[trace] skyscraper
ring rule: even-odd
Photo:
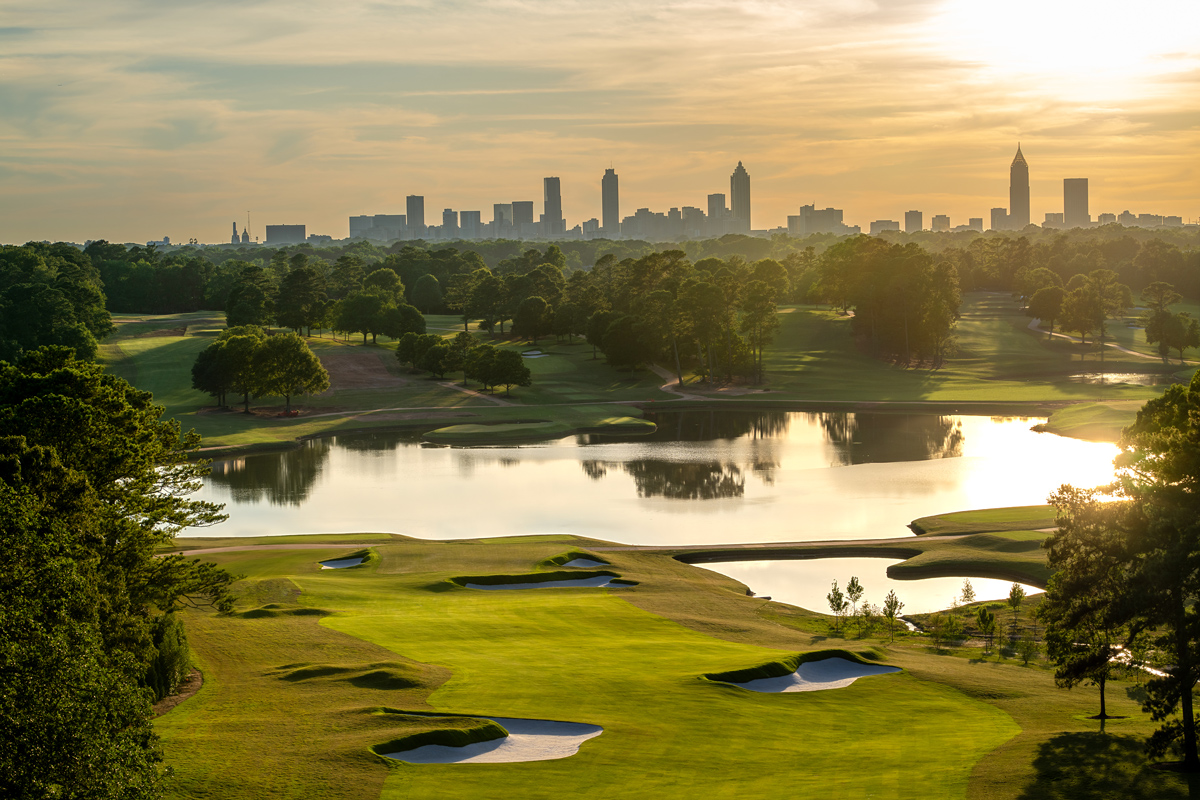
[[[913,233],[923,230],[923,212],[916,210],[910,210],[905,213],[904,220],[904,229],[906,233]]]
[[[231,244],[239,244],[239,238],[237,230],[236,222],[233,222]]]
[[[995,207],[990,210],[990,230],[1004,230],[1008,229],[1009,225],[1007,209],[1000,207]]]
[[[750,177],[740,161],[731,176],[730,183],[731,187],[730,198],[734,232],[749,233],[751,229],[751,208]]]
[[[1064,197],[1064,223],[1067,228],[1083,227],[1091,223],[1088,200],[1088,178],[1076,178],[1074,179],[1064,179],[1063,185]]]
[[[616,238],[619,234],[620,217],[619,212],[619,198],[618,177],[613,168],[606,170],[602,180],[602,231],[607,238]]]
[[[452,238],[457,236],[459,231],[458,220],[458,214],[455,210],[447,208],[443,210],[442,219],[442,234],[444,238]]]
[[[545,234],[549,236],[561,235],[565,230],[565,222],[562,211],[560,181],[559,177],[545,177],[544,182],[544,215],[546,226]]]
[[[723,193],[714,193],[707,196],[708,217],[707,222],[707,235],[714,236],[721,236],[728,232],[728,218],[729,214],[725,204],[726,198]]]
[[[464,239],[474,240],[480,238],[482,228],[480,211],[464,211],[460,212],[461,230],[461,234]]]
[[[1018,149],[1010,168],[1010,200],[1008,220],[1009,228],[1015,230],[1023,230],[1030,222],[1030,194],[1028,165],[1024,158],[1019,145]]]
[[[424,196],[419,196],[411,195],[406,197],[406,220],[412,235],[419,237],[424,234],[425,225],[424,204]]]

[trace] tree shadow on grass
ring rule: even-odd
[[[1145,755],[1143,739],[1139,737],[1110,735],[1097,732],[1059,734],[1039,746],[1033,765],[1037,775],[1034,783],[1026,787],[1018,800],[1109,800],[1116,798],[1135,800],[1182,800],[1186,798],[1200,799],[1200,775],[1190,775],[1155,769]]]

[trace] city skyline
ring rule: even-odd
[[[415,192],[431,200],[428,217],[445,207],[485,209],[503,197],[538,198],[540,177],[559,176],[564,215],[574,221],[603,216],[595,174],[618,164],[625,209],[705,204],[740,158],[754,177],[754,228],[778,226],[802,204],[837,207],[861,226],[917,208],[963,221],[1006,205],[1007,182],[995,167],[1018,140],[1036,165],[1030,184],[1032,223],[1062,207],[1063,178],[1088,176],[1091,208],[1199,216],[1200,43],[1193,34],[1200,12],[1195,3],[1163,1],[1152,14],[1126,14],[1116,2],[1039,4],[1016,0],[1001,13],[965,0],[821,0],[798,7],[759,2],[642,5],[604,0],[592,4],[383,2],[301,7],[275,0],[252,4],[152,5],[125,0],[87,6],[46,0],[6,7],[0,125],[0,240],[111,238],[133,242],[168,233],[175,239],[227,240],[230,220],[305,221],[311,230],[338,233],[355,214],[403,213],[396,200]]]

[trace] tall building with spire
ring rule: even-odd
[[[231,244],[239,244],[239,238],[236,224],[236,220],[232,225],[232,231]]]
[[[731,176],[731,186],[730,199],[733,231],[740,233],[749,233],[751,229],[751,208],[750,177],[740,161]]]
[[[609,168],[605,172],[602,181],[602,232],[608,238],[616,238],[619,234],[620,219],[619,206],[619,190],[618,177],[613,168]]]
[[[1015,230],[1023,230],[1030,222],[1030,195],[1028,166],[1019,146],[1010,168],[1010,201],[1008,219],[1009,228]]]

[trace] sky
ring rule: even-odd
[[[227,241],[234,221],[261,236],[265,224],[306,224],[309,232],[346,237],[349,215],[403,213],[406,194],[425,195],[426,223],[439,223],[441,209],[480,210],[488,222],[493,203],[533,199],[540,213],[543,176],[560,176],[568,226],[600,215],[600,178],[610,166],[620,175],[622,217],[640,208],[702,207],[711,192],[729,192],[729,175],[741,160],[751,176],[754,228],[780,227],[804,203],[843,208],[849,224],[902,218],[907,209],[948,214],[955,225],[1007,204],[1008,168],[1019,142],[1030,165],[1033,221],[1062,210],[1062,178],[1089,177],[1092,211],[1200,215],[1200,2],[1164,0],[1143,6],[1123,1],[833,0],[386,0],[332,3],[313,0],[6,0],[0,4],[0,243],[40,240]]]

